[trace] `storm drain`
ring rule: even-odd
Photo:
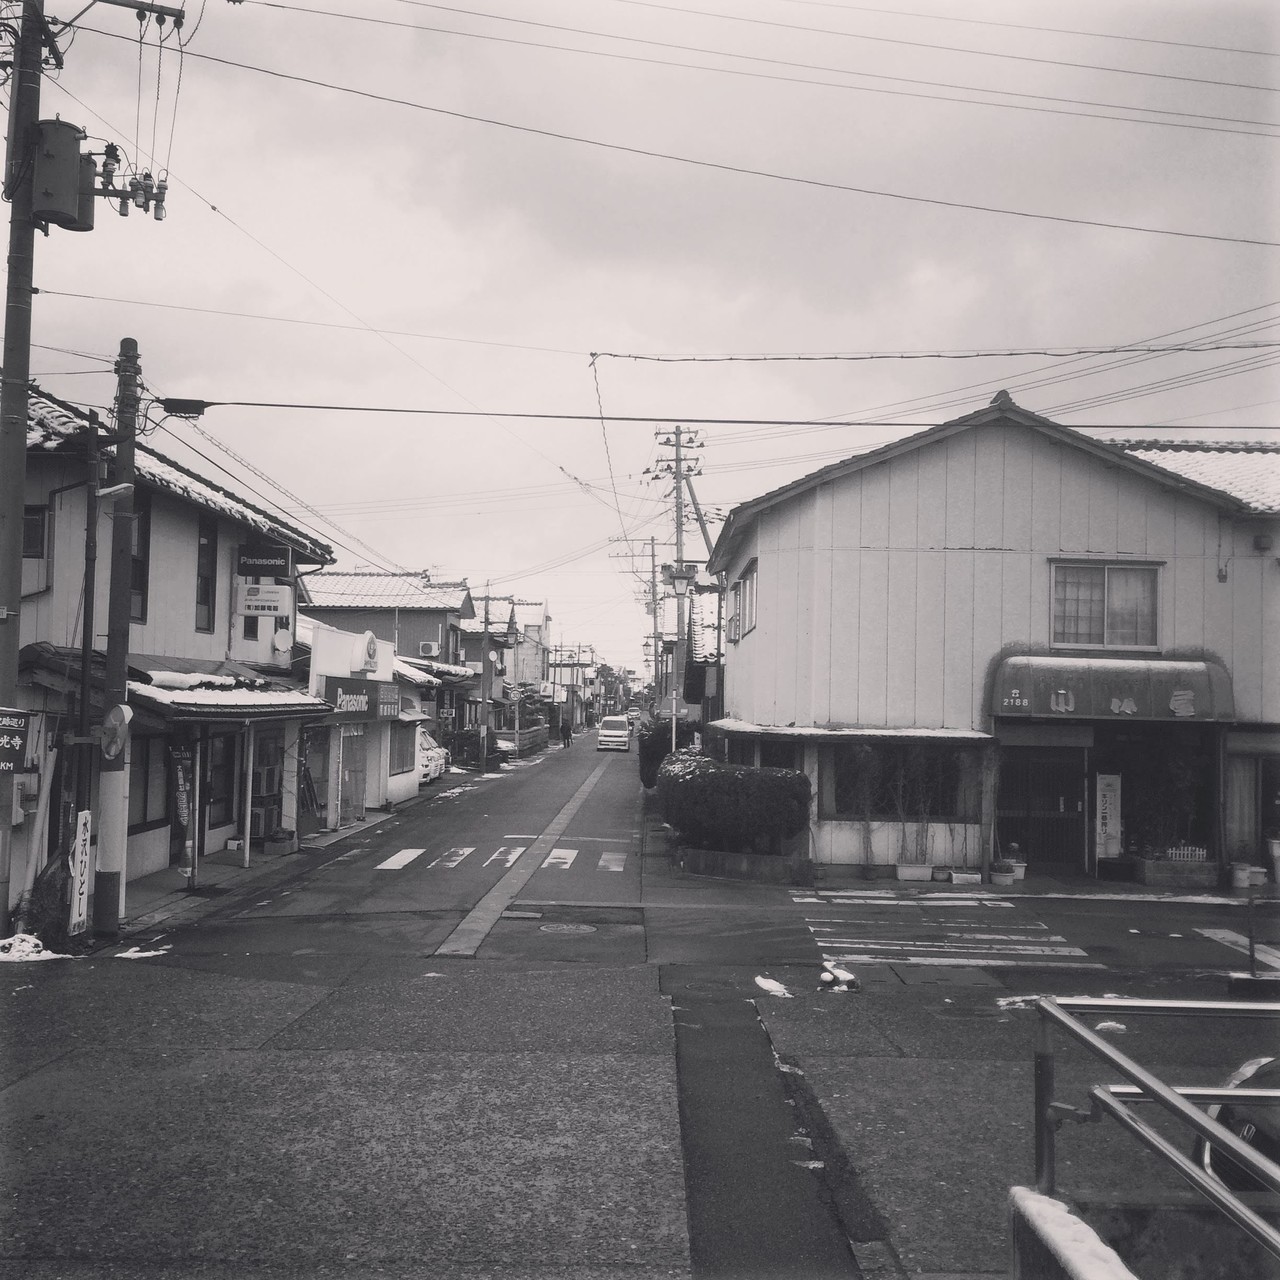
[[[553,922],[539,926],[540,931],[556,934],[585,934],[597,932],[597,926],[583,923],[559,923]]]

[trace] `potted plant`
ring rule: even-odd
[[[264,842],[264,854],[276,856],[289,854],[294,851],[295,831],[281,828],[275,830],[268,834]]]
[[[1013,866],[1015,880],[1024,880],[1026,871],[1026,863],[1022,856],[1019,844],[1011,841],[1007,855],[1001,860]]]
[[[1005,858],[992,863],[991,870],[991,882],[996,885],[1013,885],[1015,878],[1015,868],[1013,863]]]
[[[932,867],[932,880],[936,882],[948,882],[951,877],[951,869],[948,865],[938,864]]]

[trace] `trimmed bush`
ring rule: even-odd
[[[810,784],[807,775],[797,770],[726,764],[690,750],[682,750],[664,759],[656,774],[659,803],[665,820],[692,846],[735,852],[781,853],[782,841],[807,829],[810,807]]]
[[[641,782],[646,789],[656,786],[659,767],[671,750],[671,719],[649,722],[641,727],[638,734],[638,757]],[[698,725],[677,719],[677,748],[689,747],[693,742]]]

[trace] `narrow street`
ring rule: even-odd
[[[198,918],[155,925],[85,959],[3,966],[6,991],[4,1225],[0,1277],[559,1276],[1001,1275],[1005,1189],[1031,1176],[1030,1079],[1033,1015],[999,1001],[1020,993],[1225,995],[1224,974],[1242,963],[1227,937],[1243,936],[1240,906],[961,892],[904,896],[891,887],[796,889],[687,877],[671,866],[660,826],[646,813],[633,755],[596,754],[590,735],[490,776],[449,774],[387,820],[273,865],[236,889],[204,896]],[[1129,1046],[1166,1072],[1216,1079],[1258,1048],[1259,1032],[1169,1028],[1152,1022],[1131,1028]],[[1062,1175],[1124,1185],[1156,1176],[1116,1133],[1063,1138]],[[856,970],[863,990],[840,995],[817,990],[824,958]],[[1263,944],[1280,942],[1274,904],[1259,911]],[[781,982],[793,999],[768,994],[756,978]],[[1073,1062],[1063,1074],[1083,1087],[1086,1065]]]

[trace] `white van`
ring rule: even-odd
[[[614,750],[629,751],[631,734],[631,726],[626,716],[606,716],[601,720],[597,738],[597,751],[606,750]]]

